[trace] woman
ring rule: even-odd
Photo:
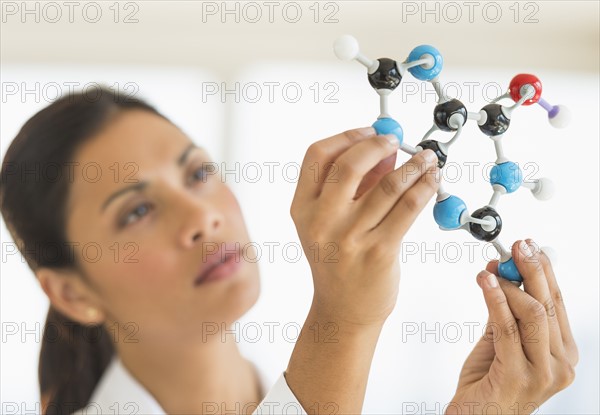
[[[206,322],[225,330],[254,304],[259,292],[258,264],[245,259],[255,257],[246,227],[240,207],[227,185],[210,173],[211,157],[149,104],[102,88],[93,99],[83,93],[66,96],[37,113],[22,128],[6,153],[2,167],[1,209],[5,222],[50,302],[39,365],[40,389],[45,413],[71,413],[89,404],[102,412],[213,413],[232,411],[243,413],[281,413],[285,405],[297,405],[299,412],[360,413],[371,361],[382,326],[396,304],[399,282],[399,251],[403,235],[439,187],[435,153],[425,150],[394,171],[398,142],[393,136],[377,136],[371,127],[353,130],[313,143],[307,151],[290,211],[311,267],[314,286],[312,305],[287,367],[268,394],[254,366],[241,356],[231,336],[207,335]],[[508,411],[517,403],[538,405],[571,382],[578,355],[561,300],[554,276],[546,256],[524,245],[513,247],[513,255],[525,280],[525,292],[495,276],[497,263],[492,263],[477,277],[490,312],[489,331],[466,361],[456,394],[447,412],[477,411],[491,402]],[[315,341],[314,329],[323,330],[335,323],[336,342]],[[524,341],[527,322],[538,324],[537,343]],[[322,261],[331,242],[337,245],[336,261]],[[58,246],[58,255],[45,254]],[[322,255],[314,255],[315,242]],[[42,174],[29,174],[39,168]]]

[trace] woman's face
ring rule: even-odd
[[[238,202],[205,151],[195,146],[183,132],[163,118],[142,110],[129,110],[121,113],[100,133],[82,146],[75,156],[72,182],[67,207],[67,239],[73,243],[83,270],[94,289],[109,328],[125,327],[134,339],[192,340],[236,320],[255,303],[259,292],[259,272],[252,246]],[[240,251],[233,260],[239,264],[237,270],[224,278],[196,283],[200,273],[210,262],[209,254],[222,250],[215,258],[220,261],[232,253],[231,245]]]

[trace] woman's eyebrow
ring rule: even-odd
[[[109,204],[117,198],[128,192],[133,191],[140,191],[144,189],[149,183],[146,181],[142,181],[134,184],[121,189],[115,192],[110,196],[106,200],[101,207],[100,213],[103,213]],[[199,147],[194,143],[192,143],[187,146],[183,152],[176,161],[176,163],[179,167],[183,166],[191,150]]]
[[[192,149],[197,148],[197,145],[194,143],[190,143],[188,146],[181,155],[177,161],[178,166],[182,166],[185,162],[189,153]]]

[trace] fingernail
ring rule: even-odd
[[[436,183],[440,183],[441,179],[441,170],[436,164],[435,169],[435,179]]]
[[[522,254],[526,257],[530,257],[532,254],[530,248],[524,240],[522,240],[519,245],[519,248]]]
[[[399,141],[397,137],[395,135],[391,134],[385,134],[384,136],[388,141],[391,144],[395,147],[399,147]]]
[[[529,239],[528,244],[528,246],[531,252],[533,253],[537,251],[538,249],[538,245],[533,241],[535,240]]]
[[[422,154],[425,159],[428,163],[433,163],[437,161],[437,157],[435,153],[430,149],[426,149],[422,151]]]
[[[491,273],[489,273],[486,277],[486,282],[489,288],[496,288],[498,285],[498,281],[495,275]]]
[[[376,135],[376,132],[374,128],[372,127],[363,127],[355,130],[357,134],[365,138],[372,137],[370,136]]]
[[[494,288],[498,286],[498,282],[494,274],[493,274],[486,270],[483,270],[477,275],[488,288]]]

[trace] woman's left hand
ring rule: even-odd
[[[482,289],[489,312],[489,318],[485,334],[479,341],[467,359],[462,369],[457,390],[452,400],[447,406],[446,414],[505,413],[532,413],[546,400],[572,383],[575,375],[574,368],[578,361],[578,351],[571,332],[564,303],[550,261],[530,239],[523,241],[517,241],[512,248],[513,259],[524,280],[524,291],[503,278],[496,278],[498,261],[488,263],[487,270],[479,273],[476,280]]]

